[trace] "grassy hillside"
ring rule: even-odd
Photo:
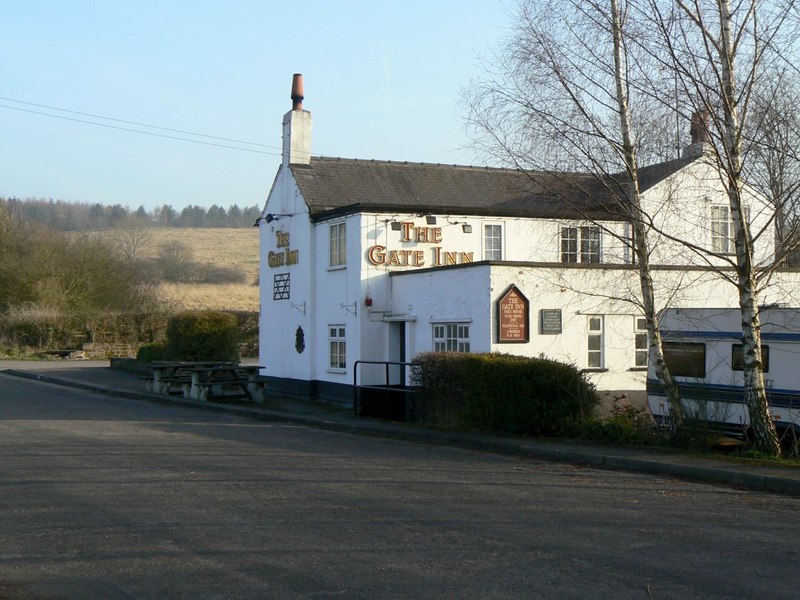
[[[142,237],[135,242],[140,245],[136,255],[143,259],[150,259],[157,256],[161,247],[167,243],[178,242],[185,245],[191,253],[193,260],[199,263],[209,263],[242,269],[245,275],[245,284],[178,284],[166,283],[161,285],[161,291],[168,302],[178,309],[194,309],[207,308],[229,310],[257,311],[259,306],[259,293],[257,284],[259,257],[259,245],[258,228],[243,228],[148,228],[134,233],[124,229],[106,230],[102,232],[103,237],[121,244],[130,243],[134,235]]]
[[[161,289],[167,300],[177,308],[186,309],[212,308],[217,309],[257,311],[259,306],[259,297],[258,286],[253,284],[258,280],[259,248],[258,228],[249,227],[241,229],[215,228],[160,228],[151,230],[152,242],[148,246],[146,257],[152,257],[163,243],[176,241],[184,244],[191,249],[194,259],[201,263],[216,263],[231,267],[237,267],[243,270],[246,276],[245,283],[241,284],[162,284]]]

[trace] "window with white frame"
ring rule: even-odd
[[[469,324],[465,323],[437,323],[433,325],[433,333],[434,351],[441,352],[461,352],[466,353],[470,352]]]
[[[346,222],[340,222],[330,226],[330,260],[329,265],[332,267],[346,266]]]
[[[648,357],[649,351],[647,327],[647,322],[645,318],[635,317],[635,352],[634,367],[646,367],[648,364]]]
[[[725,205],[716,205],[710,207],[710,213],[709,218],[711,238],[711,248],[713,252],[725,254],[731,254],[735,252],[733,217],[729,207]],[[745,219],[749,222],[750,216],[749,206],[744,208]]]
[[[732,247],[731,240],[732,225],[729,216],[729,207],[725,206],[710,206],[710,217],[711,243],[712,251],[722,253],[726,253],[730,252]]]
[[[502,225],[484,225],[484,260],[502,260]]]
[[[587,345],[587,367],[595,369],[600,369],[604,367],[604,337],[603,316],[589,316],[587,324],[588,328]]]
[[[585,226],[581,228],[581,263],[597,263],[601,262],[601,232],[599,227],[593,226]]]
[[[602,259],[602,237],[600,228],[596,226],[583,226],[581,227],[562,227],[560,240],[561,244],[561,263],[599,263]]]
[[[578,227],[561,227],[561,263],[578,263]]]
[[[345,326],[341,325],[329,325],[330,369],[342,370],[346,369],[346,343]]]

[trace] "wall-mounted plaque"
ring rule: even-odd
[[[500,297],[496,303],[497,313],[498,343],[525,343],[529,341],[529,304],[528,300],[515,285],[511,285]]]
[[[541,319],[541,329],[540,327],[541,334],[558,334],[562,333],[562,313],[561,309],[543,309],[540,311]]]

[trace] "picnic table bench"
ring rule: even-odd
[[[152,375],[143,378],[149,391],[159,394],[181,394],[188,399],[207,401],[209,397],[221,399],[242,397],[258,402],[263,402],[265,378],[259,376],[260,366],[244,366],[231,362],[206,362],[153,362],[148,365],[152,370]]]
[[[191,381],[188,387],[188,397],[195,400],[206,401],[211,397],[216,398],[224,398],[243,397],[258,402],[263,402],[263,389],[264,379],[259,377],[259,371],[264,367],[258,366],[226,365],[215,365],[208,367],[199,367],[191,370]],[[184,396],[187,397],[187,387],[184,387]]]

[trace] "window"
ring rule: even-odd
[[[561,232],[561,263],[578,263],[578,229],[574,227],[562,227]]]
[[[346,223],[342,222],[330,226],[330,267],[346,266]]]
[[[712,251],[725,254],[731,254],[735,252],[734,231],[732,218],[732,214],[728,206],[722,205],[711,206],[710,218],[711,240],[711,247]],[[749,223],[750,215],[749,207],[744,207],[745,218]]]
[[[664,358],[672,376],[695,377],[702,378],[706,375],[705,363],[706,347],[704,343],[675,342],[663,342],[663,348]]]
[[[743,348],[742,344],[732,344],[731,365],[733,371],[744,371],[744,361]],[[763,371],[761,372],[769,372],[769,346],[762,345],[761,350],[762,355]]]
[[[340,370],[346,369],[346,344],[345,327],[340,325],[329,325],[329,332],[330,358],[330,368]]]
[[[733,230],[729,217],[729,208],[726,206],[712,206],[710,215],[711,241],[712,251],[722,253],[730,253],[733,249],[733,244],[731,238],[731,234]]]
[[[462,352],[466,353],[470,352],[469,329],[469,325],[464,323],[442,323],[433,325],[433,331],[434,351],[440,352],[441,351]]]
[[[277,300],[290,299],[290,276],[289,272],[284,274],[275,274],[273,280],[273,299]]]
[[[591,316],[588,320],[587,357],[587,367],[595,369],[600,369],[604,367],[603,344],[603,316]]]
[[[582,227],[561,227],[561,263],[576,263],[580,261],[582,263],[597,263],[601,262],[602,255],[601,232],[599,227],[593,226],[586,226]]]
[[[502,229],[501,225],[485,225],[484,230],[484,260],[502,260]]]
[[[597,263],[601,262],[601,235],[599,227],[581,227],[581,263]]]
[[[634,367],[646,367],[648,364],[648,355],[649,351],[648,342],[647,323],[645,318],[635,317],[635,356]]]

